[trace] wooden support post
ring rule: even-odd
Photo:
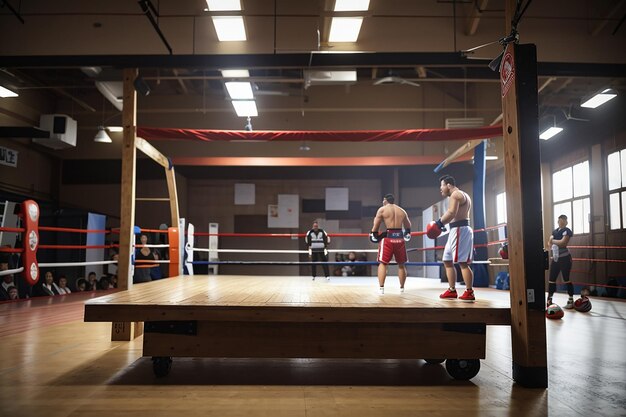
[[[118,288],[125,290],[132,288],[131,256],[134,249],[135,196],[136,184],[136,94],[133,83],[138,74],[138,69],[125,69],[123,75],[123,110],[122,114],[123,132],[122,159],[120,223],[118,274]],[[132,340],[133,332],[131,323],[112,323],[112,340]],[[136,322],[135,327],[139,327]]]
[[[511,326],[513,361],[513,379],[524,387],[547,387],[548,380],[546,347],[544,262],[541,193],[540,151],[538,133],[538,109],[536,49],[534,45],[522,45],[508,44],[501,63],[501,69],[505,166],[505,177],[507,200],[509,244],[509,259],[511,310]]]

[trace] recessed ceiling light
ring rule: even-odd
[[[332,17],[329,39],[329,42],[356,42],[359,34],[363,19],[362,17]]]
[[[218,41],[246,41],[247,39],[243,19],[241,16],[217,16],[212,18],[217,33]]]
[[[258,116],[258,110],[257,112],[256,102],[253,100],[233,100],[232,102],[238,117],[254,117]]]

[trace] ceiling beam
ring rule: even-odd
[[[476,34],[482,15],[482,11],[486,9],[489,0],[478,0],[474,1],[468,14],[466,24],[465,35],[472,36]]]

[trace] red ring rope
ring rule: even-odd
[[[4,227],[0,227],[0,232],[6,232],[21,233],[25,232],[25,229],[23,228],[18,228]]]
[[[89,229],[66,228],[62,227],[52,227],[40,226],[39,229],[41,231],[52,231],[63,232],[86,233],[101,233],[106,234],[111,232],[109,230]]]
[[[110,248],[114,246],[112,245],[41,245],[40,244],[39,249],[93,249]]]

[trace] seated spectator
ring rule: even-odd
[[[76,282],[75,287],[77,292],[82,292],[86,291],[87,285],[87,281],[83,278],[79,278]]]
[[[98,283],[98,289],[101,290],[107,290],[111,288],[109,279],[105,276],[102,276]]]
[[[355,274],[355,266],[349,265],[344,265],[342,268],[342,276],[354,276]],[[355,262],[356,260],[356,254],[353,252],[349,252],[349,253],[346,260],[348,262]]]
[[[47,271],[44,276],[44,280],[35,285],[33,289],[33,296],[37,297],[38,296],[46,296],[59,295],[58,288],[54,282],[54,277],[52,271]]]
[[[18,300],[19,298],[18,289],[14,286],[12,286],[7,289],[8,297],[9,300]]]
[[[59,294],[70,294],[71,292],[70,288],[67,285],[67,278],[65,275],[61,275],[58,281],[57,288],[59,292]]]
[[[98,289],[98,285],[97,276],[95,272],[91,271],[88,275],[87,280],[87,284],[86,291],[94,291]]]
[[[112,275],[108,278],[110,279],[110,283],[112,288],[116,288],[118,287],[117,283],[118,279],[117,275]]]
[[[9,300],[8,289],[12,287],[16,288],[15,278],[13,274],[9,274],[1,277],[2,279],[2,283],[0,286],[0,300]],[[0,270],[8,270],[8,264],[0,264]]]
[[[335,267],[333,271],[333,275],[336,276],[342,276],[342,265],[335,265]],[[335,261],[338,262],[343,262],[345,261],[345,257],[343,254],[337,253],[335,255]]]

